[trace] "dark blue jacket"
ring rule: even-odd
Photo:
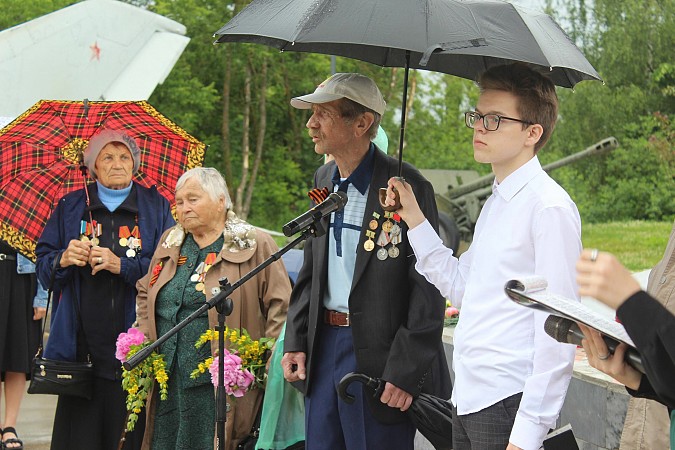
[[[125,297],[125,331],[135,320],[136,281],[147,273],[151,258],[163,232],[175,224],[168,201],[158,193],[156,187],[146,188],[135,183],[137,194],[138,222],[142,243],[142,249],[139,257],[133,258],[122,257],[120,275],[128,286]],[[56,271],[53,289],[50,335],[44,353],[45,357],[54,359],[72,361],[76,360],[77,342],[76,336],[77,332],[76,311],[74,307],[74,299],[80,298],[80,277],[76,265],[63,268],[59,266]],[[84,189],[69,193],[61,199],[46,225],[36,247],[37,263],[37,276],[45,287],[49,287],[52,265],[55,258],[64,252],[71,240],[80,238],[80,224],[85,211],[86,199]],[[94,184],[89,187],[91,193],[98,188]]]

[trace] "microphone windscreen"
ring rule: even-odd
[[[568,333],[571,327],[574,322],[570,320],[565,318],[552,315],[549,315],[545,322],[544,327],[545,332],[554,339],[559,342],[566,343],[570,343],[568,340]]]

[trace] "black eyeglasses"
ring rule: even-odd
[[[482,115],[475,111],[470,111],[465,113],[465,123],[467,127],[473,129],[477,121],[481,119],[483,120],[483,125],[487,131],[496,131],[499,127],[501,120],[511,120],[529,125],[533,125],[533,123],[519,119],[493,114],[488,114]]]

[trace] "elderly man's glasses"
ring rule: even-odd
[[[502,120],[508,120],[523,123],[528,125],[532,125],[532,123],[524,120],[493,114],[488,114],[482,115],[475,111],[470,111],[465,113],[465,123],[467,127],[473,129],[477,121],[482,119],[484,127],[487,131],[497,131]]]

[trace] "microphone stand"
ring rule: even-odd
[[[302,234],[270,256],[264,261],[233,284],[229,284],[227,278],[219,278],[220,287],[213,290],[214,295],[199,308],[152,343],[139,351],[122,364],[126,370],[131,370],[143,361],[156,349],[171,337],[202,314],[215,306],[218,313],[219,348],[222,350],[219,358],[218,375],[218,385],[216,389],[216,411],[217,449],[225,449],[225,430],[227,407],[224,383],[224,361],[222,355],[224,344],[225,318],[232,312],[233,306],[232,300],[228,297],[238,288],[273,262],[279,260],[281,256],[301,242],[312,236],[319,237],[326,233],[326,228],[321,222],[320,216],[302,232]]]

